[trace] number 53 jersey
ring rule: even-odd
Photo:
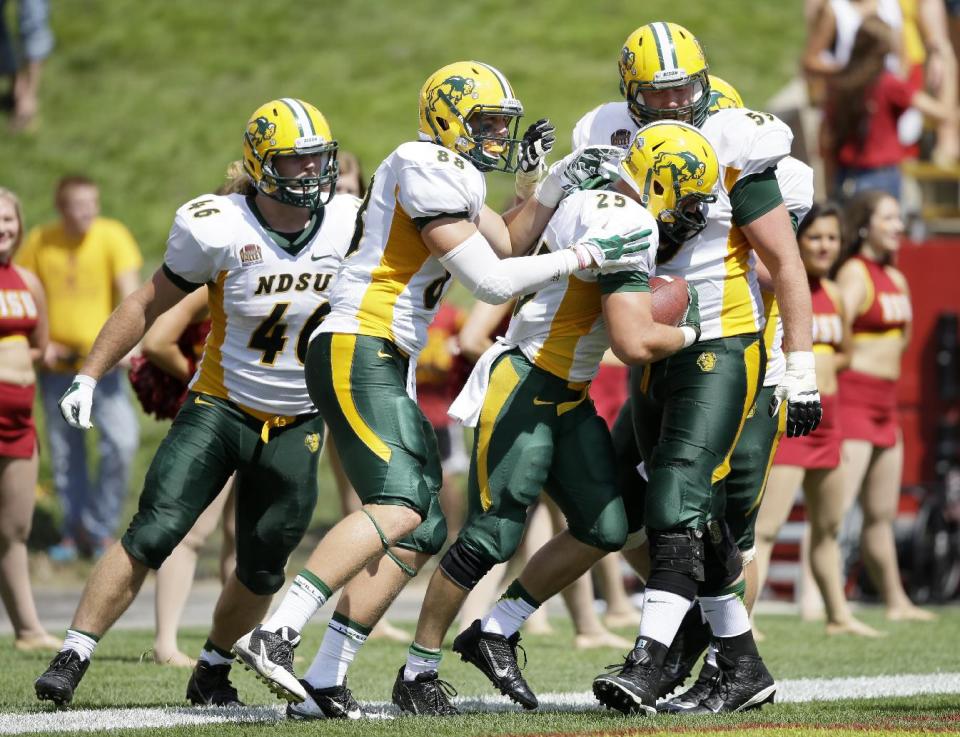
[[[476,221],[484,204],[487,189],[483,174],[465,159],[454,152],[430,142],[409,142],[401,145],[383,161],[377,170],[360,214],[362,234],[359,227],[337,278],[331,298],[332,312],[317,332],[357,334],[388,339],[415,359],[425,345],[429,326],[448,287],[451,276],[423,242],[419,231],[432,220],[449,217]]]
[[[315,215],[309,226],[292,242],[271,230],[264,222],[252,199],[238,193],[225,196],[205,195],[188,202],[178,210],[167,242],[163,271],[179,288],[189,291],[207,283],[211,328],[198,369],[190,385],[192,390],[232,401],[255,416],[292,416],[316,411],[307,391],[303,367],[310,334],[329,312],[328,295],[353,233],[360,201],[349,195],[339,195]]]

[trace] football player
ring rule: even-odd
[[[419,95],[419,140],[401,144],[378,167],[359,215],[357,229],[331,295],[331,311],[312,338],[305,363],[309,392],[330,430],[346,472],[364,505],[326,533],[271,618],[235,642],[235,653],[283,698],[295,703],[292,716],[319,716],[317,683],[340,682],[364,637],[402,587],[444,543],[447,528],[439,505],[440,465],[435,433],[414,400],[416,359],[426,340],[427,329],[454,275],[480,300],[496,303],[533,291],[585,268],[596,268],[643,249],[645,236],[639,232],[614,239],[588,239],[569,248],[538,255],[502,259],[527,252],[562,197],[567,168],[579,175],[578,153],[555,165],[522,207],[508,215],[509,226],[485,204],[487,171],[515,171],[519,139],[515,136],[523,109],[506,77],[496,68],[474,60],[449,64],[429,76]],[[303,682],[292,672],[293,649],[305,624],[325,601],[353,578],[338,625],[343,635],[342,646],[328,658],[321,653]],[[549,126],[533,124],[519,157],[535,170],[539,167]]]
[[[198,705],[228,705],[240,703],[229,679],[232,643],[263,618],[273,594],[283,586],[286,559],[305,533],[315,504],[317,463],[324,426],[308,393],[303,368],[309,335],[329,311],[328,294],[353,232],[360,200],[349,195],[335,197],[338,145],[319,109],[298,99],[283,97],[260,106],[251,116],[243,133],[243,160],[249,183],[246,192],[221,196],[209,194],[192,199],[177,210],[160,270],[119,306],[101,330],[91,352],[59,405],[65,420],[76,428],[89,429],[94,386],[99,378],[133,348],[157,317],[203,284],[207,284],[212,325],[191,391],[148,469],[137,512],[121,540],[109,548],[92,572],[60,652],[35,683],[37,697],[61,704],[69,703],[100,638],[129,606],[150,570],[156,571],[235,471],[237,570],[224,587],[213,616],[213,625],[187,688],[187,699]]]
[[[684,213],[702,220],[702,204],[712,200],[719,170],[715,155],[706,139],[691,125],[662,121],[641,129],[618,169],[618,182],[608,189],[579,191],[564,200],[544,231],[538,253],[556,252],[582,242],[626,238],[638,226],[648,233],[648,244],[639,255],[551,283],[519,300],[505,337],[481,355],[465,387],[450,409],[451,416],[476,430],[468,484],[469,515],[465,525],[433,575],[422,606],[416,636],[393,688],[393,701],[403,711],[415,714],[442,714],[454,711],[437,676],[443,638],[470,591],[493,566],[512,557],[521,540],[529,507],[544,488],[565,514],[569,526],[538,551],[484,620],[476,620],[454,640],[453,650],[480,669],[501,692],[529,710],[538,707],[537,699],[521,675],[516,658],[519,627],[542,603],[577,579],[607,553],[621,549],[627,536],[626,518],[613,470],[614,461],[609,432],[587,393],[607,348],[628,364],[660,360],[697,341],[696,293],[679,328],[653,323],[648,282],[655,270],[659,222],[668,228]]]
[[[684,616],[698,595],[719,644],[726,689],[721,711],[741,710],[771,700],[776,688],[757,651],[742,598],[744,589],[741,559],[727,525],[711,520],[715,485],[730,473],[729,458],[763,381],[765,357],[761,336],[763,307],[753,263],[755,251],[768,267],[783,314],[787,367],[770,410],[775,414],[785,404],[789,434],[808,434],[819,421],[820,411],[810,339],[810,294],[788,215],[776,182],[776,163],[790,152],[790,130],[772,115],[734,108],[707,117],[711,99],[707,63],[698,40],[678,24],[658,22],[642,26],[627,38],[620,55],[621,90],[626,102],[603,104],[577,122],[574,144],[618,144],[640,126],[657,119],[680,119],[699,126],[716,151],[722,168],[718,200],[707,209],[707,226],[695,237],[683,243],[661,238],[658,273],[681,275],[699,291],[702,335],[699,345],[681,351],[666,362],[655,363],[633,373],[632,396],[635,432],[650,480],[643,511],[650,548],[651,570],[644,596],[644,614],[637,643],[619,671],[596,677],[593,692],[604,705],[626,712],[654,713],[664,659]]]

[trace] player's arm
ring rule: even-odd
[[[191,293],[170,309],[159,316],[144,335],[142,345],[142,354],[159,369],[183,382],[189,381],[192,373],[191,363],[178,347],[178,341],[184,330],[194,323],[201,321],[207,314],[207,289],[203,287]]]
[[[654,322],[651,309],[652,298],[650,291],[635,291],[630,290],[601,294],[601,304],[612,351],[617,358],[628,365],[645,364],[658,361],[693,343],[696,337],[692,328],[677,328]]]
[[[478,301],[472,307],[460,331],[458,338],[461,354],[469,361],[475,363],[479,358],[493,343],[493,332],[500,323],[509,313],[513,303],[509,301],[499,305],[492,305]]]
[[[517,296],[538,290],[549,283],[584,269],[597,267],[638,251],[649,232],[631,234],[622,238],[601,240],[596,239],[565,249],[539,255],[500,259],[474,223],[462,218],[442,217],[430,221],[421,231],[422,239],[433,256],[477,298],[491,304],[501,304]]]
[[[45,294],[42,284],[39,279],[33,272],[18,266],[13,266],[28,288],[34,301],[37,311],[37,325],[28,337],[31,360],[36,363],[42,360],[49,340],[49,325]]]

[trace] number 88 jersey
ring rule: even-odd
[[[211,327],[191,389],[231,401],[256,416],[293,416],[316,411],[306,389],[303,365],[310,334],[329,312],[328,295],[354,230],[359,199],[348,195],[335,196],[293,243],[267,228],[252,199],[238,193],[225,196],[206,195],[193,199],[178,210],[167,242],[163,271],[179,287],[187,291],[208,284]]]
[[[449,285],[451,276],[427,248],[420,235],[420,229],[434,219],[448,217],[476,220],[484,204],[486,189],[483,174],[465,159],[454,152],[426,141],[404,143],[386,158],[377,169],[360,216],[362,225],[357,231],[330,298],[332,311],[317,332],[358,334],[389,339],[412,357],[417,357],[427,341],[427,330]]]

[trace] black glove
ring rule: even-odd
[[[555,144],[555,127],[547,118],[543,118],[530,125],[524,134],[520,144],[519,167],[521,171],[528,173],[536,171]]]

